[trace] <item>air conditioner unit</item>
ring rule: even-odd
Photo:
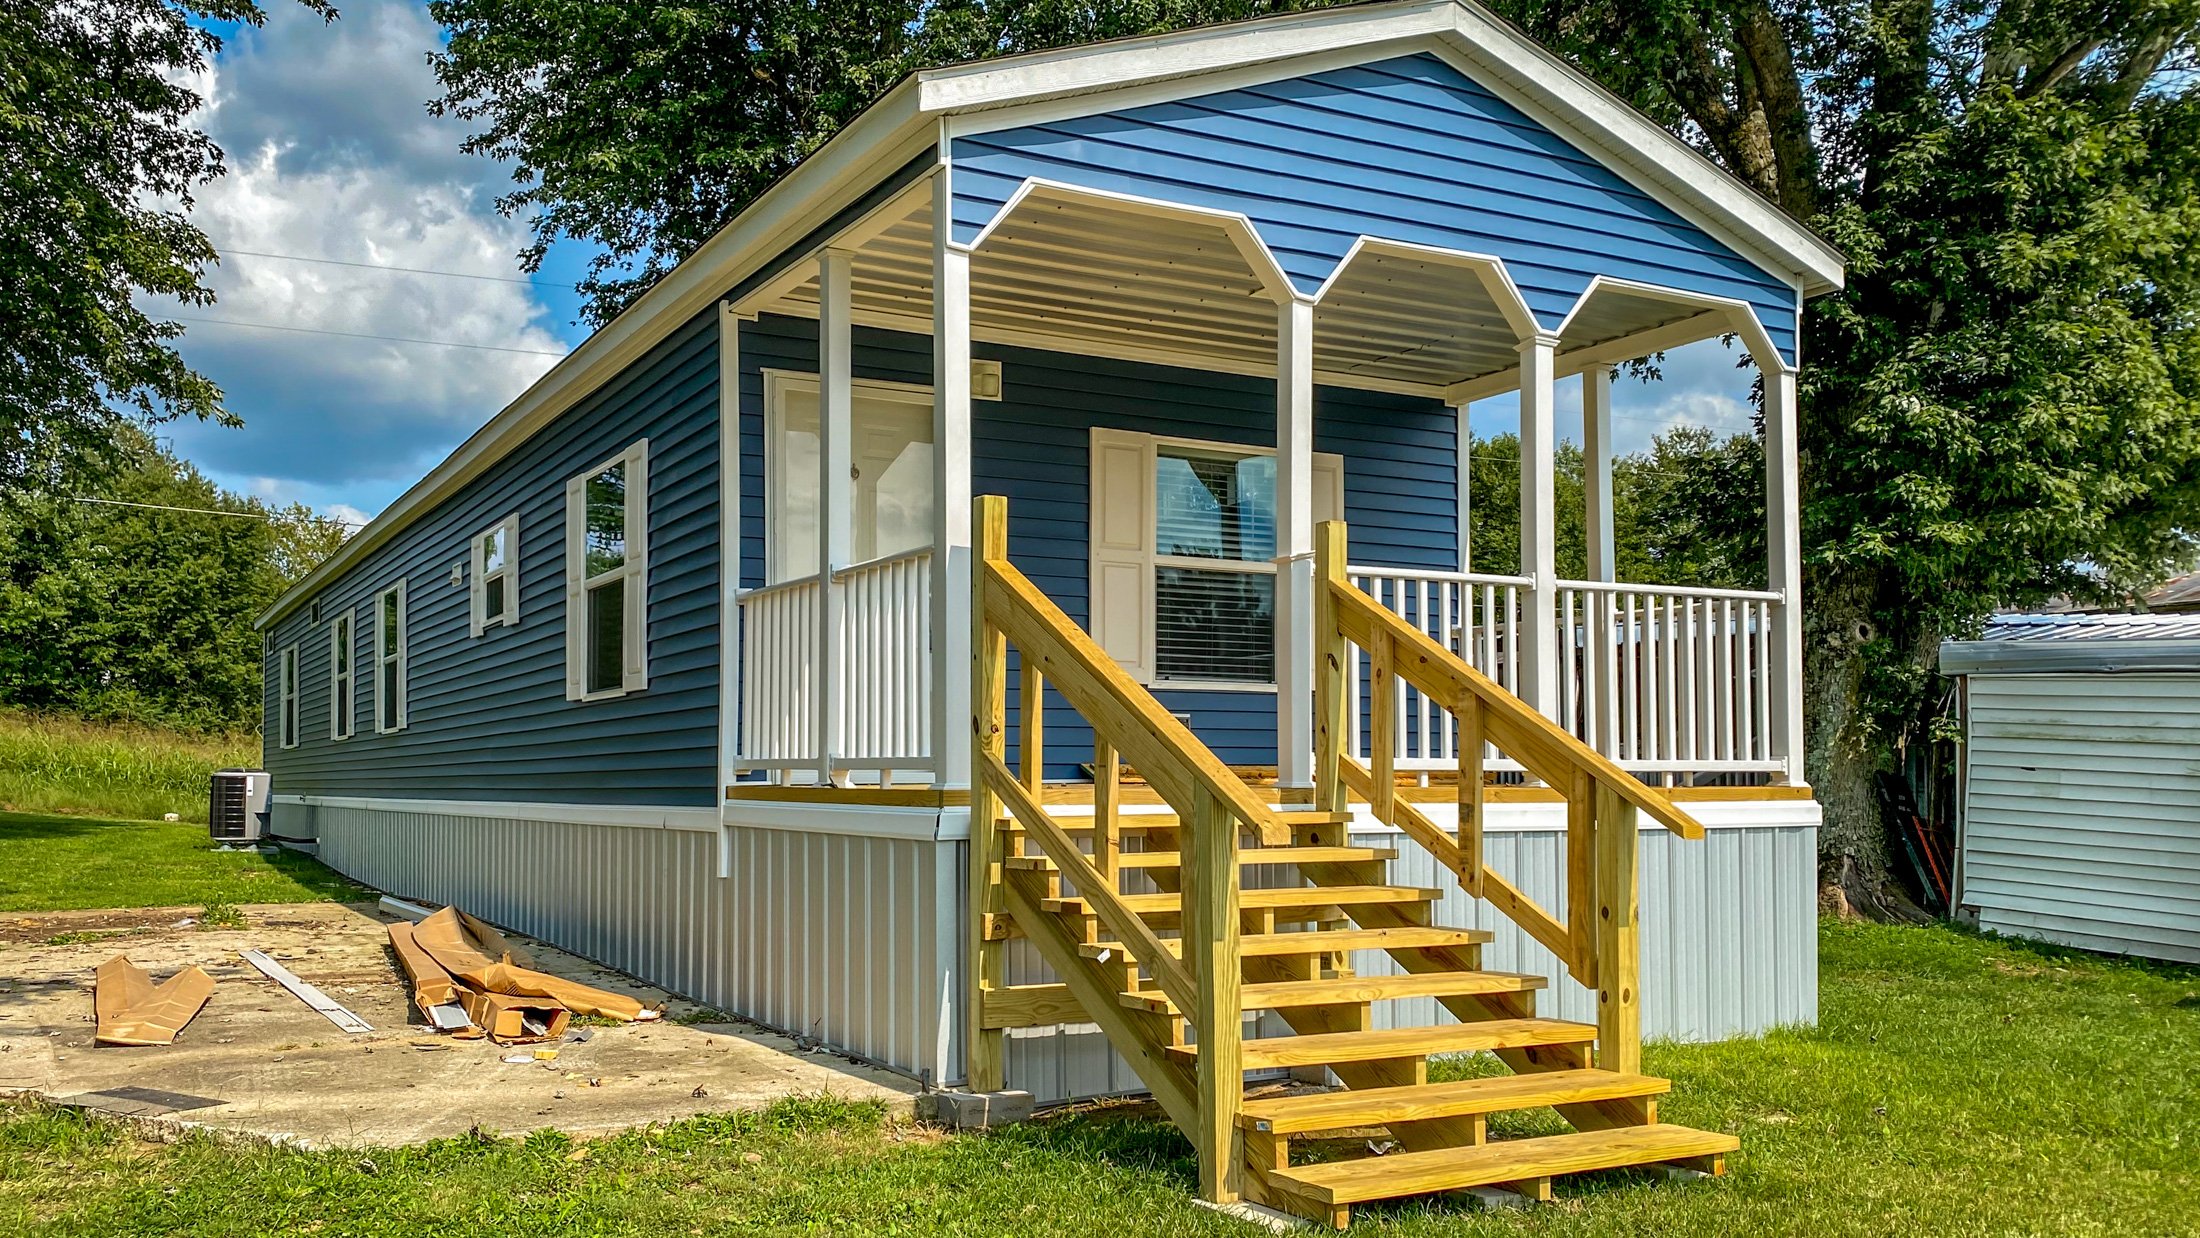
[[[225,769],[213,773],[211,781],[209,812],[209,832],[213,840],[224,843],[257,843],[265,833],[271,777],[265,770]]]

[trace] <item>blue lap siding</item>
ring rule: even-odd
[[[1420,54],[1183,100],[957,138],[953,144],[955,239],[968,243],[1029,177],[1246,214],[1300,291],[1316,290],[1361,235],[1493,255],[1503,260],[1545,329],[1556,329],[1596,274],[1748,301],[1784,353],[1794,358],[1795,290],[1633,186],[1592,158],[1433,55]]]
[[[1002,494],[1010,499],[1010,557],[1080,625],[1089,619],[1089,433],[1096,426],[1272,448],[1275,428],[1275,385],[1262,379],[980,343],[973,352],[1003,364],[1004,399],[973,404],[973,472],[976,492]],[[1346,519],[1352,527],[1355,562],[1436,569],[1456,568],[1457,422],[1451,410],[1432,399],[1323,387],[1317,393],[1315,449],[1344,457]],[[815,372],[815,322],[769,316],[743,326],[741,341],[743,436],[743,581],[748,587],[763,583],[764,369]],[[1228,762],[1247,764],[1275,763],[1273,693],[1162,688],[1155,694],[1172,711],[1189,714],[1195,731]],[[924,384],[931,378],[931,340],[922,336],[858,328],[853,358],[856,377]],[[1090,759],[1090,730],[1057,697],[1047,715],[1050,777],[1075,777],[1077,762]],[[1010,744],[1017,742],[1012,691]]]
[[[716,803],[719,573],[717,335],[714,310],[690,321],[643,358],[280,620],[269,633],[267,717],[274,720],[280,651],[295,641],[300,648],[302,737],[296,750],[280,750],[270,729],[266,755],[277,794],[580,803],[706,806]],[[622,698],[583,703],[566,701],[565,481],[645,437],[649,439],[648,688]],[[520,516],[519,623],[470,636],[470,588],[451,585],[452,565],[468,561],[469,540],[515,511]],[[409,726],[389,736],[375,733],[374,597],[401,577],[406,581],[409,618]],[[355,726],[350,739],[329,738],[329,620],[346,607],[355,614]]]

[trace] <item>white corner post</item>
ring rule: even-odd
[[[741,425],[739,391],[739,320],[732,302],[723,300],[718,307],[720,478],[720,668],[718,801],[723,828],[727,785],[733,781],[741,752],[739,707],[746,668],[742,656],[738,598],[741,591],[740,484]],[[718,836],[718,877],[731,876],[731,838],[722,827]]]
[[[1471,479],[1473,439],[1469,403],[1460,403],[1454,407],[1456,422],[1456,526],[1458,549],[1458,571],[1465,574],[1472,571],[1471,504]]]
[[[1804,764],[1802,599],[1802,555],[1800,541],[1797,373],[1780,358],[1772,357],[1769,364],[1760,361],[1764,396],[1768,588],[1782,596],[1771,612],[1769,701],[1772,757],[1782,763],[1780,777],[1786,784],[1806,783]]]
[[[954,245],[949,167],[933,176],[934,410],[933,488],[934,502],[930,729],[935,787],[968,787],[972,767],[971,698],[972,650],[972,526],[970,252]]]
[[[1278,784],[1282,789],[1312,787],[1314,614],[1313,449],[1314,424],[1313,303],[1293,297],[1279,304],[1277,342],[1277,576],[1275,588],[1275,654]]]
[[[818,350],[819,396],[819,507],[817,515],[819,592],[818,677],[820,691],[815,712],[820,783],[835,782],[835,764],[842,733],[846,664],[841,638],[843,598],[833,577],[851,562],[852,372],[851,305],[852,255],[842,250],[826,250],[819,259],[820,312]]]
[[[1557,718],[1559,704],[1559,638],[1556,617],[1555,510],[1555,376],[1558,335],[1540,332],[1520,345],[1520,572],[1532,581],[1524,595],[1520,696],[1547,717]]]
[[[1584,492],[1587,535],[1586,560],[1587,577],[1593,581],[1608,582],[1616,580],[1611,389],[1611,370],[1599,362],[1591,365],[1581,373],[1584,431]]]

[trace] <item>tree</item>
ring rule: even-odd
[[[135,431],[125,430],[110,462],[52,466],[53,485],[18,492],[0,507],[0,703],[204,729],[231,729],[256,723],[261,705],[261,646],[253,621],[280,593],[342,541],[342,527],[295,506],[280,513],[226,493]]]
[[[1820,839],[1831,866],[1869,886],[1885,867],[1873,777],[1921,727],[1939,639],[1970,629],[1996,606],[2134,586],[2190,560],[2200,512],[2200,417],[2195,417],[2200,115],[2193,73],[2200,0],[1496,0],[1494,6],[1848,252],[1850,286],[1810,306],[1802,413],[1808,771],[1828,814]],[[549,0],[437,0],[453,42],[438,64],[449,108],[486,124],[475,149],[516,159],[522,183],[506,209],[542,209],[533,258],[556,235],[589,236],[640,267],[633,279],[592,281],[590,317],[603,322],[904,70],[934,62],[1270,12],[1298,4],[950,0],[853,13],[832,0],[573,11]],[[1690,565],[1658,551],[1656,568],[1737,575],[1762,557],[1731,521],[1744,452],[1715,452],[1718,476],[1644,493],[1663,519],[1697,500],[1727,506],[1695,516]],[[1497,567],[1506,538],[1490,535],[1479,565]]]
[[[214,248],[182,214],[194,190],[222,172],[221,150],[188,122],[203,100],[188,84],[222,45],[208,23],[261,24],[265,13],[254,0],[0,0],[0,233],[9,239],[0,249],[0,494],[22,483],[35,455],[112,460],[117,427],[131,417],[144,424],[182,416],[233,422],[214,383],[190,369],[170,344],[182,330],[139,309],[140,297],[173,297],[192,307],[213,302],[200,278]],[[330,0],[299,0],[333,21]]]

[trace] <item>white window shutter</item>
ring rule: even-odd
[[[514,626],[519,622],[520,556],[520,543],[519,539],[520,521],[518,513],[514,512],[505,520],[506,536],[506,607],[503,621],[506,626]]]
[[[566,694],[568,700],[577,701],[584,697],[583,662],[586,617],[583,608],[583,576],[585,569],[583,542],[585,531],[585,477],[569,479],[566,492],[565,615],[566,641]]]
[[[1151,553],[1153,463],[1152,440],[1147,435],[1097,428],[1091,431],[1089,627],[1096,643],[1140,682],[1150,682],[1154,576]]]
[[[648,687],[648,613],[650,509],[649,442],[645,437],[630,448],[627,458],[627,492],[626,496],[628,571],[624,594],[625,612],[622,687],[631,692]]]
[[[1312,519],[1315,524],[1343,518],[1343,462],[1341,456],[1329,453],[1316,453],[1313,457]]]

